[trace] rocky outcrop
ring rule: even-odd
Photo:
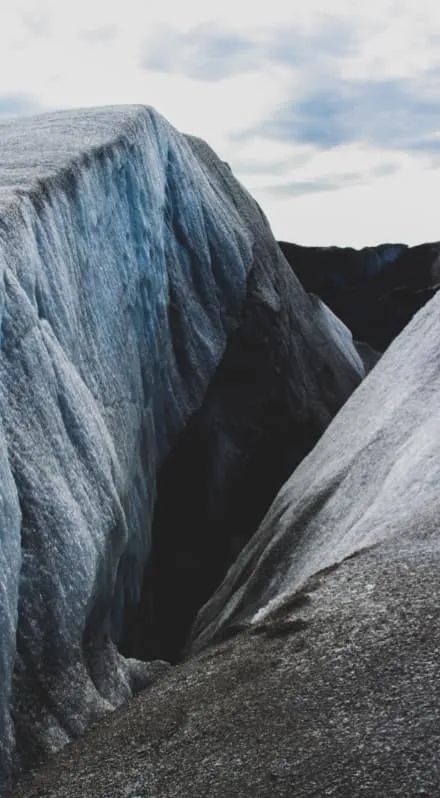
[[[355,339],[368,344],[381,353],[403,329],[417,311],[435,294],[440,283],[440,242],[410,247],[400,244],[388,244],[356,250],[351,248],[329,247],[306,247],[286,242],[279,242],[282,250],[306,290],[316,293],[350,329]]]
[[[0,323],[1,327],[0,380],[0,554],[2,565],[0,620],[0,675],[3,687],[0,705],[0,768],[3,787],[14,769],[26,767],[60,747],[163,672],[164,664],[140,662],[139,656],[177,652],[182,625],[188,626],[199,604],[212,591],[266,509],[282,480],[314,443],[364,373],[348,331],[304,291],[283,258],[257,205],[203,142],[180,135],[150,108],[128,107],[62,113],[0,124]],[[152,635],[174,622],[174,614],[180,621],[155,644]],[[149,578],[152,538],[155,581]],[[133,611],[142,598],[143,622]]]
[[[279,493],[259,529],[233,565],[219,590],[197,616],[187,661],[171,670],[163,679],[78,744],[64,751],[54,764],[16,792],[16,798],[59,798],[143,796],[162,798],[178,794],[196,796],[298,796],[335,795],[345,798],[439,794],[440,704],[438,661],[440,634],[438,595],[440,555],[439,500],[440,367],[439,363],[440,295],[420,311],[345,405],[320,440]]]

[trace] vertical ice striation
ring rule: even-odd
[[[3,769],[10,770],[11,731],[9,694],[15,656],[14,699],[18,744],[25,733],[31,755],[56,746],[80,731],[98,712],[131,693],[129,667],[108,647],[107,666],[102,660],[107,642],[114,637],[125,598],[138,594],[143,567],[150,548],[149,526],[154,500],[156,470],[191,413],[200,405],[208,383],[222,355],[228,333],[236,326],[252,257],[252,237],[240,220],[232,199],[219,191],[214,178],[205,174],[184,137],[176,133],[160,116],[142,106],[55,114],[0,125],[0,217],[1,311],[0,409],[3,426],[0,439],[1,497],[1,652]],[[185,362],[176,347],[184,347]]]
[[[0,124],[0,514],[1,604],[0,608],[1,752],[2,783],[6,785],[13,769],[28,766],[82,732],[88,724],[155,678],[162,666],[125,658],[116,649],[127,606],[138,602],[150,549],[157,472],[195,412],[204,406],[198,430],[214,443],[204,461],[204,440],[197,455],[200,470],[214,477],[208,491],[223,499],[241,487],[235,480],[251,455],[252,467],[262,480],[281,450],[285,462],[295,464],[311,446],[363,374],[348,333],[307,296],[284,259],[259,208],[205,143],[181,135],[150,108],[130,106],[60,113]],[[272,427],[282,441],[271,442]]]

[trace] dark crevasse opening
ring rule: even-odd
[[[252,353],[241,341],[242,365],[234,376],[238,336],[234,336],[226,356],[209,390],[203,407],[192,419],[159,473],[153,525],[153,549],[145,573],[140,604],[126,613],[120,649],[124,655],[144,659],[159,658],[174,662],[178,659],[197,611],[210,597],[243,547],[255,531],[280,487],[319,436],[319,430],[313,423],[305,421],[301,426],[293,424],[284,393],[274,386],[273,377],[254,362],[262,357],[256,344]],[[243,384],[254,383],[254,391],[243,391]]]
[[[141,602],[126,623],[122,650],[124,654],[143,659],[158,658],[176,662],[197,611],[209,599],[242,548],[255,531],[278,490],[291,471],[284,438],[289,434],[287,424],[282,430],[282,422],[274,407],[272,411],[276,434],[261,441],[252,453],[228,451],[228,441],[222,441],[222,430],[209,432],[195,418],[160,473],[153,527],[153,550],[146,570]],[[222,478],[222,465],[225,470]]]
[[[279,489],[316,442],[332,418],[360,381],[360,375],[333,341],[331,331],[317,319],[315,306],[302,291],[275,244],[272,263],[256,251],[238,327],[230,336],[221,362],[208,388],[201,408],[195,413],[158,474],[152,552],[144,575],[142,595],[139,606],[126,608],[119,648],[124,655],[141,659],[159,658],[174,662],[178,660],[197,612],[211,596],[244,546],[255,532]]]

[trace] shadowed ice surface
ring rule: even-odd
[[[25,767],[82,732],[88,724],[155,679],[165,666],[124,659],[117,651],[125,605],[139,600],[145,564],[150,552],[156,473],[192,414],[202,405],[208,386],[221,361],[230,335],[239,327],[250,273],[256,268],[282,271],[290,317],[295,317],[296,355],[292,368],[297,369],[301,414],[306,407],[320,432],[364,372],[346,332],[309,299],[285,263],[257,206],[205,144],[182,136],[152,110],[138,106],[65,112],[0,124],[0,485],[0,590],[1,768],[5,784],[13,768]],[[278,300],[260,277],[259,293],[276,314]]]
[[[440,705],[439,659],[440,641],[439,584],[440,546],[439,523],[439,482],[440,296],[436,296],[419,312],[340,411],[319,442],[280,491],[264,521],[229,572],[222,586],[199,614],[188,658],[77,743],[67,748],[32,780],[17,790],[16,798],[108,798],[170,798],[177,796],[312,798],[319,796],[366,798],[439,795]]]

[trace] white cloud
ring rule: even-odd
[[[367,184],[346,187],[334,192],[314,193],[284,199],[274,200],[264,192],[254,191],[256,197],[277,229],[278,238],[308,245],[326,245],[337,244],[351,246],[373,245],[385,242],[399,242],[415,244],[439,239],[436,199],[440,177],[440,170],[424,172],[413,165],[387,177],[378,177]]]
[[[271,219],[276,235],[305,243],[364,244],[396,239],[413,242],[439,238],[434,197],[440,174],[433,166],[439,161],[437,110],[440,105],[440,17],[434,0],[333,0],[330,18],[327,0],[314,0],[295,6],[282,0],[260,3],[248,0],[224,0],[217,4],[172,0],[117,0],[62,3],[57,0],[3,0],[0,15],[0,107],[20,113],[35,107],[50,108],[136,102],[153,105],[179,128],[206,138],[256,196]],[[259,135],[246,135],[252,129]]]

